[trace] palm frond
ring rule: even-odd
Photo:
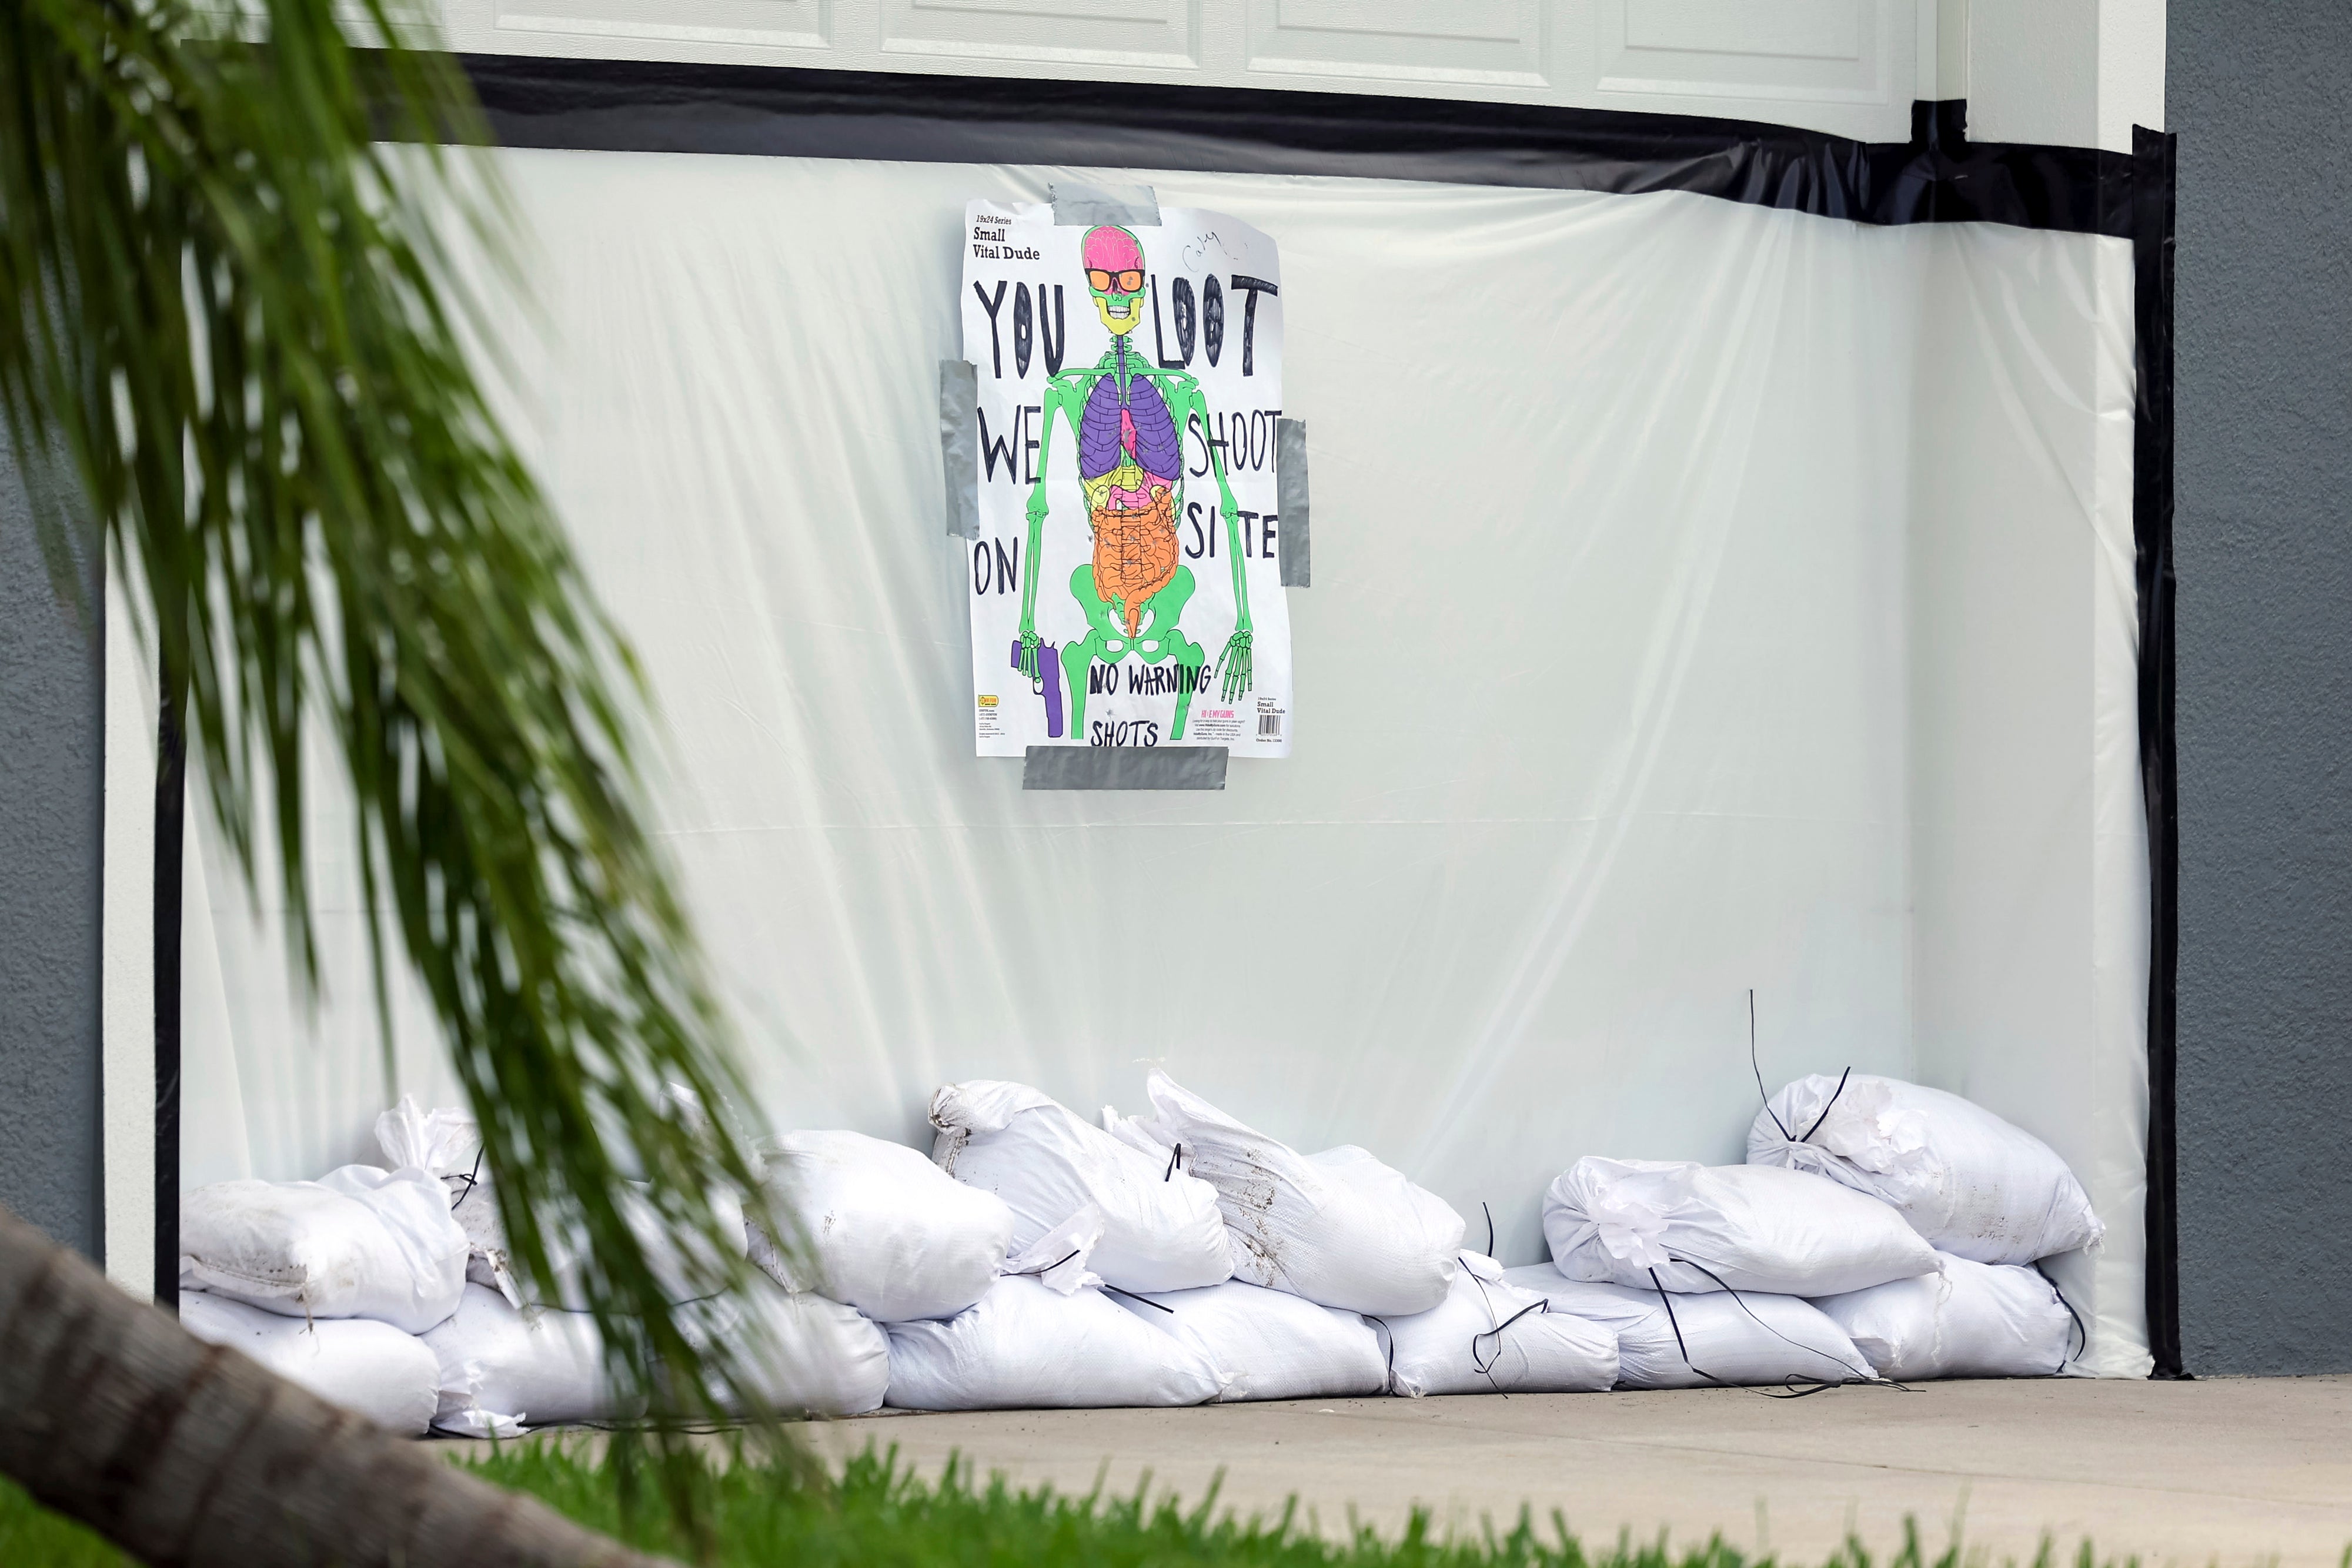
[[[721,1289],[736,1266],[704,1195],[721,1180],[757,1193],[748,1157],[722,1125],[708,1134],[657,1090],[677,1082],[716,1107],[740,1092],[688,925],[642,820],[631,729],[640,681],[623,640],[595,607],[544,499],[494,416],[465,347],[493,303],[463,285],[449,246],[467,232],[501,256],[509,217],[483,162],[440,147],[481,136],[466,86],[445,57],[401,46],[382,0],[365,0],[364,51],[352,48],[328,0],[258,0],[257,47],[184,0],[9,0],[1,15],[0,408],[26,469],[63,462],[87,517],[48,517],[43,542],[65,583],[80,527],[105,536],[145,586],[140,610],[225,837],[251,881],[271,863],[303,976],[316,980],[300,740],[306,725],[325,726],[352,784],[381,1000],[389,935],[424,984],[477,1115],[517,1262],[541,1282],[570,1253],[623,1375],[682,1405],[738,1375],[736,1346],[698,1346],[679,1331],[623,1182],[635,1176],[659,1228],[703,1239],[700,1286]]]

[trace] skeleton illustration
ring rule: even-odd
[[[1094,538],[1094,557],[1071,573],[1070,591],[1088,622],[1088,633],[1059,650],[1068,684],[1072,736],[1083,734],[1088,674],[1095,660],[1114,667],[1131,653],[1148,665],[1173,660],[1179,667],[1171,740],[1182,740],[1194,691],[1202,680],[1203,652],[1177,624],[1194,587],[1192,573],[1181,563],[1177,523],[1182,513],[1182,435],[1195,418],[1208,430],[1210,409],[1195,378],[1182,371],[1158,367],[1130,346],[1129,337],[1141,321],[1146,278],[1143,247],[1128,229],[1104,225],[1087,231],[1080,245],[1089,291],[1113,343],[1097,365],[1054,374],[1044,388],[1037,479],[1027,507],[1029,561],[1040,562],[1043,525],[1049,509],[1045,477],[1057,416],[1066,417],[1078,445],[1078,468]],[[1206,444],[1220,492],[1238,621],[1216,666],[1223,701],[1235,702],[1252,687],[1252,627],[1239,524],[1220,445]],[[1034,682],[1041,680],[1041,640],[1035,626],[1036,570],[1024,574],[1018,668]]]

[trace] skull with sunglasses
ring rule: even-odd
[[[1089,288],[1104,325],[1113,335],[1125,336],[1139,326],[1146,280],[1143,251],[1136,236],[1122,227],[1105,225],[1093,228],[1086,235],[1082,250],[1082,262]]]

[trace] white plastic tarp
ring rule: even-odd
[[[515,337],[517,428],[654,685],[660,733],[656,816],[732,1006],[770,1124],[851,1127],[919,1145],[933,1088],[981,1076],[1031,1082],[1067,1105],[1139,1108],[1146,1062],[1297,1148],[1361,1145],[1470,1215],[1491,1203],[1505,1262],[1538,1260],[1544,1185],[1582,1154],[1735,1163],[1751,1115],[1745,992],[1753,986],[1769,1079],[1853,1066],[1964,1092],[2045,1140],[2079,1173],[2109,1231],[2104,1252],[2052,1268],[2090,1325],[2093,1370],[2144,1369],[2140,1265],[2147,911],[2135,711],[2130,261],[2126,241],[1976,225],[1874,227],[1677,193],[1622,196],[1343,179],[524,151],[498,155],[535,240]],[[943,531],[936,366],[956,353],[964,204],[1040,201],[1067,179],[1152,183],[1161,202],[1233,213],[1282,249],[1286,413],[1308,420],[1317,526],[1315,585],[1288,594],[1298,718],[1290,758],[1235,770],[1223,793],[1024,793],[1017,761],[972,758],[967,547]],[[312,1023],[289,1001],[282,943],[253,919],[200,815],[191,859],[184,1179],[311,1176],[360,1154],[385,1096],[346,862],[320,859],[331,1002]],[[454,1093],[414,993],[400,996],[399,1084],[436,1104]]]

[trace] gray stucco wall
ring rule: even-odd
[[[98,1257],[101,1239],[100,1141],[103,645],[55,594],[32,529],[25,493],[4,439],[0,441],[0,1202],[63,1241]]]
[[[2352,58],[2352,8],[2181,0],[2169,12],[2168,120],[2179,137],[2177,421],[2178,724],[2181,832],[2179,1107],[2184,1356],[2192,1373],[2308,1373],[2352,1368],[2352,1164],[2345,1128],[2352,1114],[2352,135],[2342,85]]]

